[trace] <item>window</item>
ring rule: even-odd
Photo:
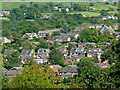
[[[74,60],[71,61],[74,62]]]
[[[66,72],[63,73],[66,74]]]

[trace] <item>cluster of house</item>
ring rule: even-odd
[[[62,67],[59,65],[50,65],[50,68],[55,72],[55,76],[61,76],[62,79],[72,77],[75,75],[77,75],[77,68],[79,68],[75,65],[70,65],[66,67]],[[14,67],[9,70],[5,69],[7,68],[2,68],[3,75],[1,76],[10,76],[8,77],[14,76],[19,73],[20,75],[21,71],[22,73],[23,67]],[[44,69],[42,67],[39,68]]]
[[[0,11],[0,17],[5,16],[3,15],[8,15],[6,16],[10,15],[10,11]]]
[[[79,34],[81,31],[81,27],[75,27],[77,28],[73,31],[69,32],[66,34],[62,34],[59,36],[53,37],[47,40],[47,42],[52,43],[53,41],[57,41],[61,42],[66,41],[71,41],[71,38],[73,38],[77,39],[79,35]],[[96,29],[101,31],[99,32],[103,34],[105,32],[109,32],[111,34],[116,34],[117,35],[116,39],[119,39],[120,37],[120,32],[115,32],[116,29],[117,31],[119,27],[119,23],[114,23],[113,27],[114,25],[113,29],[111,26],[108,26],[103,24],[97,25],[99,24],[95,25],[92,25],[88,27],[91,28],[96,28]],[[22,40],[24,38],[33,39],[33,37],[40,38],[42,37],[45,38],[48,32],[49,33],[51,37],[54,31],[61,31],[61,29],[59,28],[55,29],[42,31],[37,32],[39,33],[27,33],[23,35]]]
[[[61,7],[56,6],[55,5],[54,10],[57,10],[61,12],[63,10],[61,9],[65,9],[68,13],[70,10],[70,8],[69,7],[65,8],[61,8]]]
[[[79,43],[73,42],[69,42],[64,45],[60,44],[59,43],[59,48],[57,48],[62,54],[65,58],[64,62],[65,64],[69,64],[77,62],[81,61],[80,60],[83,56],[87,57],[91,57],[96,56],[98,57],[99,61],[101,61],[100,57],[102,56],[100,55],[106,51],[103,51],[99,48],[94,48],[85,49],[85,47],[89,45],[93,45],[95,47],[96,43]],[[39,48],[41,49],[38,49],[36,53],[34,50],[35,49],[24,49],[20,52],[19,57],[20,59],[21,57],[22,62],[21,60],[22,64],[25,64],[25,60],[26,62],[29,58],[30,60],[33,54],[34,55],[33,59],[36,63],[41,64],[52,64],[49,61],[49,54],[51,50],[49,49]],[[5,53],[4,51],[3,55],[5,57],[9,55],[10,57],[12,53],[18,51],[15,49],[5,49]],[[71,52],[68,52],[67,48],[69,44],[73,44],[76,46],[74,47],[69,51]],[[109,43],[98,43],[98,45],[108,46],[111,44]],[[39,44],[39,42],[31,42],[31,44],[37,47]]]
[[[59,76],[63,79],[72,77],[76,75],[78,75],[78,66],[76,65],[70,65],[63,67],[59,65],[50,65],[50,67],[54,72],[55,76]],[[19,73],[20,75],[21,71],[22,73],[23,67],[14,67],[9,70],[5,69],[7,68],[2,68],[3,76],[10,76],[8,77],[14,76]],[[98,63],[94,65],[98,65],[100,68],[104,68],[109,66],[108,61],[107,59],[106,61],[102,62],[101,61]],[[42,67],[39,68],[44,69]]]
[[[111,15],[104,16],[103,19],[103,20],[107,20],[112,19],[117,20],[118,18],[118,16],[115,16],[111,14]]]

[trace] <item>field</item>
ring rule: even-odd
[[[11,10],[11,9],[20,7],[21,5],[25,5],[30,6],[30,2],[2,2],[2,10]],[[109,5],[104,4],[103,2],[99,3],[98,2],[94,2],[94,6],[91,7],[92,9],[97,10],[102,10],[103,9],[108,10],[110,8],[114,8],[112,9],[117,10],[118,8],[118,6],[113,6],[111,2]],[[65,6],[69,6],[74,3],[79,4],[84,4],[89,5],[90,2],[71,2],[73,3],[69,2],[62,2],[63,5]],[[38,4],[40,5],[44,5],[48,3],[45,2],[33,2]],[[59,5],[60,3],[59,2],[55,2],[52,4],[56,4]]]
[[[100,14],[101,13],[89,12],[85,11],[87,12],[83,11],[85,12],[81,12],[69,13],[66,14],[79,14],[92,16],[99,16]]]

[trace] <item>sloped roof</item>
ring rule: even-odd
[[[6,49],[3,55],[10,55],[17,50],[15,49]]]
[[[106,31],[111,33],[115,33],[115,32],[111,26],[108,26],[104,25],[104,26],[101,30],[100,32],[103,33]]]
[[[68,72],[72,73],[73,72],[77,73],[77,67],[62,67],[61,70],[61,72]]]
[[[20,54],[20,55],[24,55],[25,56],[30,54],[32,50],[24,49],[23,49],[21,53]]]

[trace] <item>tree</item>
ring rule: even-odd
[[[12,34],[10,34],[9,39],[12,40],[14,39],[12,38],[14,38]]]
[[[93,6],[94,6],[94,3],[92,2],[88,5]]]
[[[78,38],[78,40],[82,41],[83,43],[85,39],[87,41],[90,42],[98,42],[98,37],[97,39],[98,35],[97,30],[95,29],[91,29],[87,28],[89,29],[83,29],[80,34]]]
[[[101,10],[100,13],[101,15],[106,16],[108,15],[108,11],[106,10]]]
[[[12,57],[9,56],[5,57],[6,62],[5,60],[4,62],[5,66],[6,69],[10,69],[14,67],[17,67],[21,65],[21,59],[18,57]]]
[[[37,88],[58,88],[62,87],[61,82],[63,81],[59,78],[61,77],[56,77],[54,73],[54,71],[52,71],[52,69],[47,66],[41,67],[37,64],[35,64],[31,66],[28,66],[23,69],[21,74],[18,74],[14,77],[13,78],[10,82],[10,83],[11,88],[18,88],[22,89]]]
[[[101,70],[100,69],[98,66],[94,66],[93,64],[94,63],[89,60],[85,58],[82,58],[78,64],[78,77],[76,77],[75,84],[76,82],[79,87],[88,88],[97,88],[101,86],[98,84],[99,83],[100,73]]]
[[[69,24],[65,23],[62,28],[62,32],[65,33],[67,33],[69,31],[68,26],[68,25]]]
[[[52,50],[58,48],[59,46],[57,41],[55,41],[51,46],[50,50],[51,49]]]
[[[49,59],[51,63],[61,65],[65,64],[64,63],[64,57],[60,51],[56,49],[54,49],[50,52],[49,56],[50,55]]]
[[[59,36],[61,33],[61,31],[54,31],[52,35],[54,36],[58,36],[57,35]]]
[[[47,41],[50,37],[50,34],[48,32],[46,35],[46,36]]]

